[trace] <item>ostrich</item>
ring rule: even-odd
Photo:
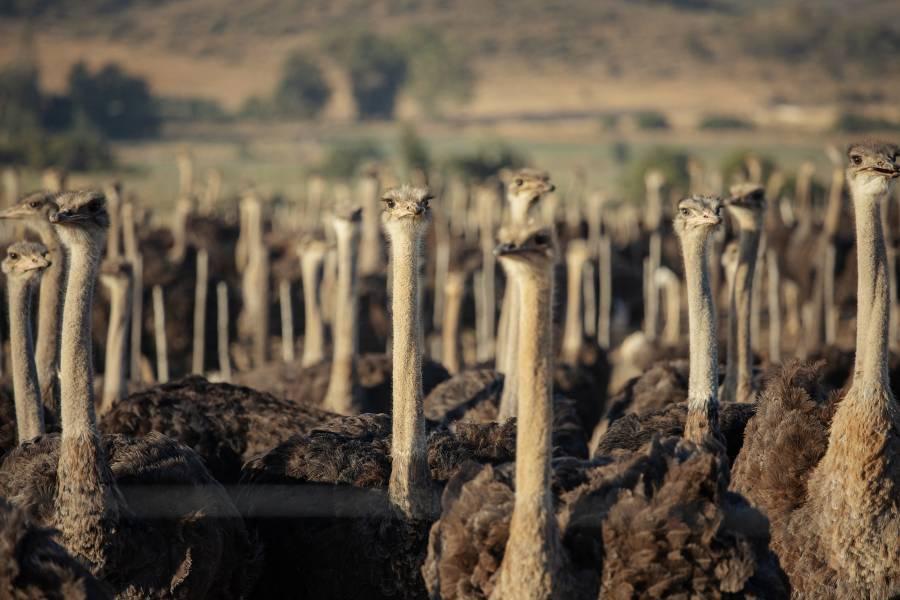
[[[69,264],[64,303],[60,378],[62,434],[43,436],[8,453],[0,470],[0,490],[10,501],[30,512],[41,525],[52,525],[60,531],[63,546],[112,587],[117,595],[132,597],[171,595],[190,597],[239,597],[250,586],[251,548],[240,518],[224,490],[214,482],[194,452],[156,433],[139,440],[116,436],[100,437],[95,420],[91,357],[91,312],[94,285],[108,221],[103,194],[91,191],[62,192],[53,198],[58,208],[49,217],[60,236]]]
[[[405,186],[384,192],[384,227],[390,242],[393,354],[391,415],[369,414],[336,418],[325,427],[294,437],[244,465],[245,495],[242,499],[242,512],[252,517],[268,550],[258,593],[263,598],[290,592],[311,597],[381,597],[400,594],[406,597],[421,597],[424,591],[418,571],[425,548],[427,531],[434,516],[439,482],[447,479],[467,459],[500,463],[512,458],[510,426],[464,427],[453,435],[445,430],[434,431],[427,440],[422,398],[418,260],[428,220],[431,195],[427,188]],[[322,501],[338,510],[333,514],[271,512],[273,506],[293,506],[308,493],[321,494]],[[298,560],[307,566],[301,582],[289,573]],[[285,494],[277,505],[267,500],[271,494]],[[346,570],[346,564],[354,564],[352,572]]]
[[[719,404],[717,391],[718,385],[717,345],[715,336],[714,305],[709,287],[708,238],[712,230],[720,224],[722,203],[717,197],[694,196],[680,201],[673,226],[682,243],[688,299],[691,356],[687,386],[686,401],[625,415],[611,423],[605,431],[594,436],[592,450],[595,455],[609,454],[617,449],[638,450],[657,434],[678,436],[683,432],[686,439],[698,444],[702,442],[723,441],[730,458],[736,457],[742,443],[744,427],[754,411],[753,405],[741,403]],[[652,393],[653,388],[635,386],[631,390]],[[660,382],[660,389],[665,389],[663,378]],[[677,386],[669,385],[668,389],[678,390]]]
[[[18,242],[8,246],[6,257],[2,263],[2,271],[6,275],[9,300],[10,336],[12,370],[18,438],[20,444],[45,433],[43,407],[40,395],[34,359],[31,319],[31,300],[35,287],[39,284],[42,272],[50,266],[47,248],[40,243]]]
[[[305,331],[303,339],[303,351],[301,361],[301,367],[308,367],[323,361],[325,357],[325,339],[324,324],[321,313],[321,300],[318,293],[319,287],[319,280],[327,249],[326,242],[311,235],[302,240],[298,247],[301,263],[301,269],[303,289],[305,324]]]
[[[507,188],[507,199],[509,206],[509,224],[514,227],[522,227],[528,220],[528,213],[540,200],[545,195],[556,190],[546,172],[533,169],[521,169],[510,176]],[[507,351],[517,346],[518,327],[517,322],[517,294],[510,286],[502,301],[497,346],[496,370],[503,374],[510,374],[515,370],[513,355]],[[500,401],[499,415],[502,420],[516,415],[515,403],[516,393],[514,380],[510,377],[510,383],[504,386],[504,391]]]
[[[724,490],[720,454],[704,448],[711,433],[695,428],[702,445],[673,437],[653,440],[637,452],[619,452],[584,462],[562,457],[550,463],[547,441],[549,411],[547,380],[549,322],[549,302],[528,302],[523,294],[529,287],[540,289],[539,279],[521,283],[523,314],[545,319],[543,327],[530,322],[531,341],[521,341],[519,358],[525,390],[537,390],[531,398],[519,397],[520,427],[530,419],[535,430],[518,438],[514,482],[508,466],[461,469],[445,488],[441,519],[432,527],[424,573],[432,598],[595,598],[599,595],[711,597],[727,592],[778,598],[786,597],[786,585],[767,544],[768,533],[764,517]],[[701,406],[692,412],[705,416],[711,412],[707,405],[715,402],[715,361],[696,353],[702,359],[693,371],[691,395]],[[719,216],[700,207],[715,204],[707,199],[694,198],[687,204],[691,243],[700,246]],[[692,343],[707,349],[716,339],[710,316],[691,323]],[[533,237],[507,250],[531,252],[528,267],[536,271],[541,243]],[[712,306],[707,282],[692,277],[693,297],[707,295],[706,306]],[[539,409],[529,416],[532,403]]]
[[[121,259],[112,259],[105,262],[102,266],[100,280],[110,293],[110,313],[106,344],[106,353],[100,409],[101,414],[108,413],[115,403],[126,397],[128,392],[125,372],[129,363],[127,349],[127,332],[130,325],[132,293],[132,271],[130,263]]]
[[[889,281],[881,210],[894,180],[900,176],[900,149],[893,144],[860,143],[849,146],[846,174],[855,210],[858,266],[857,365],[850,386],[834,407],[820,391],[817,371],[791,365],[767,385],[759,401],[759,412],[748,424],[745,444],[735,464],[733,486],[766,512],[773,523],[773,544],[798,595],[813,597],[892,597],[900,593],[900,462],[900,411],[887,381],[889,304]]]
[[[59,235],[49,222],[48,217],[50,211],[55,209],[51,193],[37,192],[24,197],[16,204],[0,212],[0,218],[21,220],[38,234],[49,255],[50,265],[44,270],[39,293],[37,335],[35,354],[38,380],[44,405],[54,413],[58,414],[59,396],[57,376],[59,360],[59,344],[61,328],[63,286],[66,270],[66,258],[60,242]]]
[[[7,598],[65,600],[75,598],[85,600],[104,600],[113,598],[111,590],[91,575],[85,567],[67,553],[55,540],[55,533],[50,529],[35,525],[24,512],[0,498],[0,596]]]
[[[738,255],[734,270],[733,281],[730,285],[729,339],[729,357],[720,400],[724,402],[752,402],[755,393],[752,372],[753,361],[751,339],[752,289],[765,208],[764,188],[754,184],[739,184],[731,188],[731,196],[726,203],[726,209],[735,221],[739,232]]]

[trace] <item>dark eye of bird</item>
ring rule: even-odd
[[[535,236],[534,240],[536,244],[543,245],[548,243],[549,242],[549,238],[546,234],[540,233]]]
[[[35,209],[39,208],[40,204],[38,201],[33,201],[28,205],[32,208]]]
[[[851,156],[851,162],[855,165],[860,165],[862,162],[862,158],[858,155],[855,155]]]
[[[518,177],[515,181],[515,185],[518,186],[522,186],[524,182],[523,179],[519,178]]]
[[[681,208],[680,211],[682,216],[686,216],[685,217],[689,215],[689,210],[686,208]]]
[[[16,253],[10,253],[10,255],[9,255],[12,260],[17,260],[18,258],[18,254]]]

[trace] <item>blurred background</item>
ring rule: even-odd
[[[390,162],[399,177],[419,167],[447,168],[475,178],[505,165],[534,164],[551,171],[563,192],[579,184],[625,200],[644,198],[643,174],[649,163],[667,169],[670,182],[686,181],[689,156],[726,175],[747,149],[790,170],[805,161],[826,167],[825,146],[863,135],[895,138],[900,130],[900,20],[896,1],[642,0],[632,1],[554,0],[2,0],[0,10],[0,163],[19,165],[26,190],[37,186],[43,168],[52,165],[69,170],[69,185],[115,176],[148,201],[164,205],[178,197],[177,153],[189,146],[198,175],[213,167],[221,171],[223,189],[235,191],[253,181],[263,194],[303,196],[306,176],[315,172],[331,179],[347,178],[372,159]]]

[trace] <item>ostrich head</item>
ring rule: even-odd
[[[676,232],[682,239],[698,235],[704,238],[722,223],[721,211],[723,204],[720,198],[713,196],[693,195],[678,202],[676,215],[673,221],[673,225]]]
[[[504,176],[507,182],[507,195],[511,203],[516,203],[524,205],[529,208],[535,205],[542,196],[555,190],[555,186],[551,182],[548,172],[534,169],[525,168],[509,173]]]
[[[56,229],[65,245],[71,246],[86,242],[94,245],[99,253],[99,246],[102,242],[109,224],[109,216],[106,209],[106,199],[102,192],[94,190],[82,190],[57,194],[54,198],[56,209],[50,213],[49,219]]]
[[[725,202],[728,212],[742,229],[752,229],[759,228],[761,224],[766,205],[764,188],[758,184],[746,183],[735,184],[730,189],[731,196]]]
[[[501,229],[498,235],[499,245],[495,248],[494,252],[501,262],[514,270],[520,269],[532,274],[551,275],[557,255],[557,251],[553,230],[549,227],[529,225],[524,227],[512,227]]]
[[[55,212],[57,207],[54,201],[54,194],[42,191],[28,194],[22,198],[15,204],[1,211],[0,212],[0,218],[7,219],[49,221],[51,213]]]
[[[417,187],[405,185],[390,189],[383,193],[381,199],[384,204],[384,209],[382,217],[385,227],[392,236],[399,232],[403,232],[416,237],[421,236],[424,232],[430,219],[430,212],[429,203],[434,197],[427,187]]]
[[[873,196],[877,197],[887,193],[893,180],[900,177],[900,147],[894,144],[875,142],[852,143],[847,150],[848,164],[846,172],[848,184],[855,197],[866,196]]]
[[[38,243],[20,241],[12,244],[7,249],[6,256],[0,265],[2,272],[10,278],[20,278],[30,284],[37,282],[42,271],[51,264],[46,247],[42,244]]]

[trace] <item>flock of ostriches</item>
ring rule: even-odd
[[[506,173],[457,202],[442,186],[404,185],[384,190],[371,172],[353,202],[333,200],[318,220],[269,210],[250,194],[231,217],[179,200],[172,228],[157,228],[119,188],[29,193],[0,212],[8,231],[17,233],[2,263],[8,297],[9,342],[5,349],[0,479],[0,597],[5,598],[630,598],[900,598],[900,411],[892,387],[896,266],[891,182],[900,177],[898,146],[863,142],[850,146],[824,203],[815,198],[807,170],[800,171],[792,198],[780,192],[776,174],[763,187],[758,163],[723,196],[692,193],[663,211],[661,175],[648,173],[648,205],[639,220],[628,209],[588,202],[559,222],[544,207],[556,195],[548,174],[529,169]],[[302,283],[302,310],[294,315],[292,285]],[[304,336],[294,342],[293,321],[302,322]],[[782,347],[807,360],[781,360]],[[687,340],[678,330],[682,312],[687,313]]]

